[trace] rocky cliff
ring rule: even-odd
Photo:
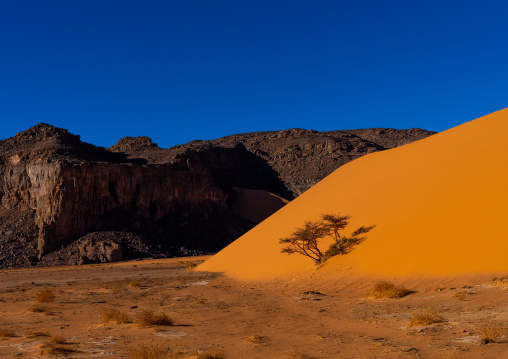
[[[88,144],[64,130],[43,123],[0,142],[0,268],[32,264],[75,263],[82,257],[121,259],[139,255],[177,255],[216,251],[229,243],[254,225],[251,221],[237,216],[232,209],[236,193],[232,187],[267,190],[287,199],[295,197],[342,164],[364,154],[389,148],[433,134],[423,130],[401,130],[381,129],[325,132],[294,130],[237,135],[211,141],[197,141],[163,150],[146,137],[124,138],[108,150]],[[144,250],[121,250],[133,235]],[[110,235],[103,238],[100,233],[114,233],[114,239]]]

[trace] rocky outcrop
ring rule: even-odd
[[[7,146],[3,140],[0,147],[10,147],[3,153],[0,182],[1,204],[5,213],[15,217],[24,211],[28,213],[23,221],[32,223],[38,229],[37,240],[37,253],[39,260],[51,252],[69,244],[88,233],[98,231],[127,230],[133,233],[143,233],[151,245],[162,248],[167,253],[177,254],[180,247],[206,251],[218,250],[253,225],[249,222],[237,217],[228,209],[227,201],[228,196],[214,181],[207,168],[200,162],[200,158],[191,153],[167,164],[149,165],[127,160],[125,155],[118,155],[101,148],[90,148],[65,131],[46,125],[39,125],[37,129],[28,130],[34,135],[21,134],[8,141],[15,146]],[[100,161],[89,160],[88,155],[96,151]],[[207,220],[216,220],[226,225],[220,226]],[[8,260],[7,264],[17,265],[19,261]],[[24,143],[18,138],[27,138],[32,140]],[[49,133],[53,136],[40,136],[41,132]],[[8,235],[13,236],[13,231],[3,231]]]
[[[49,125],[40,124],[11,138],[0,141],[0,267],[31,265],[37,260],[46,265],[92,261],[110,261],[124,257],[126,241],[117,238],[136,238],[149,248],[145,253],[164,255],[177,255],[218,251],[256,224],[235,214],[233,206],[237,193],[234,187],[267,191],[287,199],[295,197],[342,164],[367,153],[381,150],[430,135],[428,131],[383,129],[323,132],[298,129],[231,136],[213,141],[197,141],[163,150],[146,137],[130,137],[107,149],[80,142],[80,137]],[[133,237],[123,235],[99,239],[99,233],[130,233]],[[95,232],[94,237],[81,238]]]
[[[101,231],[103,232],[92,232],[68,245],[45,256],[43,258],[39,264],[45,265],[66,264],[74,264],[107,263],[130,259],[161,255],[145,243],[146,239],[141,236],[136,236],[129,232]]]
[[[144,136],[140,136],[136,137],[125,137],[121,139],[114,145],[109,148],[110,151],[117,152],[127,152],[143,150],[150,149],[157,149],[159,148],[157,144],[152,142],[151,138]]]

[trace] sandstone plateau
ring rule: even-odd
[[[340,168],[200,266],[200,270],[219,271],[240,279],[270,279],[282,277],[296,278],[314,275],[339,278],[359,276],[390,277],[412,276],[431,277],[496,273],[507,271],[508,223],[505,218],[508,211],[508,167],[505,162],[508,152],[505,141],[508,130],[508,108],[416,142],[390,150],[367,155]],[[316,267],[309,259],[297,254],[290,256],[282,253],[278,239],[286,237],[308,220],[317,220],[321,213],[351,214],[351,228],[367,225],[376,225],[365,241],[349,254],[332,258],[316,272]]]
[[[79,137],[65,130],[45,124],[41,124],[0,142],[0,267],[105,262],[147,256],[171,256],[213,252],[221,249],[292,199],[298,196],[338,167],[363,155],[391,148],[429,136],[432,132],[416,129],[407,130],[377,129],[324,132],[296,129],[274,132],[263,132],[231,136],[211,141],[196,141],[166,149],[160,148],[147,137],[127,137],[108,149],[81,142]],[[255,203],[261,195],[271,200],[270,208]],[[250,190],[258,191],[256,195],[248,194]]]

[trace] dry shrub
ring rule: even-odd
[[[102,312],[101,316],[101,320],[103,324],[109,322],[113,322],[117,324],[127,323],[131,323],[131,320],[129,316],[124,312],[114,309],[110,309],[103,312]]]
[[[26,335],[27,338],[47,337],[49,337],[52,335],[48,332],[44,331],[28,331]]]
[[[291,351],[288,356],[289,359],[315,359],[315,357],[303,353],[298,350],[295,349]]]
[[[455,295],[454,295],[457,300],[461,301],[465,301],[470,295],[474,294],[473,292],[465,291],[459,291],[461,292],[456,292]]]
[[[167,350],[164,349],[158,345],[141,345],[136,348],[131,348],[129,354],[129,359],[171,359],[171,353]]]
[[[68,355],[77,351],[59,344],[49,343],[42,344],[40,347],[39,355],[42,356]]]
[[[430,306],[415,314],[412,318],[410,322],[410,326],[419,326],[428,325],[441,322],[444,320],[439,310],[440,309]]]
[[[40,349],[39,356],[46,356],[67,355],[78,351],[67,346],[69,344],[65,338],[59,335],[51,335],[46,343],[40,345]],[[50,334],[43,331],[44,336],[48,335]]]
[[[401,298],[415,292],[413,291],[401,286],[397,286],[390,282],[386,281],[380,281],[375,284],[373,289],[368,295],[368,297],[374,299],[394,299]]]
[[[6,338],[7,337],[15,337],[15,332],[13,330],[9,329],[0,329],[0,337]]]
[[[196,299],[196,303],[199,304],[206,304],[207,300],[205,297],[200,297]]]
[[[138,319],[138,323],[140,327],[153,326],[170,326],[174,325],[174,321],[165,314],[163,313],[156,313],[151,310],[144,310],[140,315]]]
[[[213,350],[202,353],[197,356],[196,359],[225,359],[226,357],[224,351],[220,350],[216,349],[218,350]]]
[[[134,279],[130,281],[129,286],[134,287],[140,287],[141,283],[138,279]]]
[[[52,291],[48,290],[42,290],[38,292],[35,297],[36,302],[42,303],[46,303],[53,302],[55,298],[55,296]]]
[[[187,262],[186,264],[186,268],[189,270],[193,269],[198,266],[197,265],[197,264],[193,262]]]
[[[34,305],[29,308],[28,309],[29,312],[34,313],[43,313],[47,315],[53,314],[49,308],[42,306],[38,305]]]
[[[257,335],[251,335],[248,339],[248,341],[253,343],[256,344],[264,344],[267,342],[267,338],[265,336]]]
[[[486,326],[480,327],[477,331],[478,336],[479,335],[481,342],[485,344],[498,342],[498,341],[501,336],[503,332],[502,328],[496,325],[490,325]]]
[[[494,285],[502,286],[503,285],[508,285],[508,274],[507,276],[501,277],[497,277],[492,279],[491,282]]]
[[[52,335],[49,340],[49,343],[54,344],[67,344],[67,340],[63,337],[59,335]]]

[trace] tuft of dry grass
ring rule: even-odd
[[[207,299],[204,297],[200,297],[196,299],[196,303],[199,304],[205,304],[207,303]]]
[[[42,303],[46,303],[53,302],[55,298],[55,296],[52,291],[48,290],[42,290],[38,292],[35,297],[36,302]]]
[[[410,326],[420,326],[433,324],[442,322],[444,319],[439,311],[440,310],[434,307],[430,306],[415,314],[414,314],[410,322]]]
[[[47,315],[53,314],[49,308],[42,306],[38,305],[35,305],[28,308],[28,311],[32,313],[43,313]]]
[[[248,339],[249,342],[256,344],[264,344],[267,342],[267,338],[265,336],[257,335],[251,335]]]
[[[66,347],[62,345],[50,343],[45,343],[40,346],[39,356],[49,356],[64,355],[68,355],[77,351],[73,349]]]
[[[39,354],[41,356],[46,356],[67,355],[78,351],[69,347],[68,346],[69,342],[63,337],[59,335],[51,335],[45,332],[41,332],[45,335],[38,335],[43,336],[50,335],[50,338],[45,343],[40,345],[40,349]]]
[[[135,348],[131,348],[129,354],[129,359],[171,359],[171,353],[167,350],[163,349],[160,345],[141,345]]]
[[[140,287],[141,283],[140,280],[136,279],[134,279],[130,281],[129,286],[134,287]]]
[[[103,312],[102,312],[101,316],[101,320],[103,324],[107,323],[108,322],[112,322],[116,324],[130,323],[132,322],[129,316],[124,312],[114,309],[110,309]]]
[[[51,335],[48,342],[52,344],[68,344],[66,339],[62,336],[58,335]]]
[[[196,358],[197,359],[225,359],[226,357],[224,351],[220,350],[213,350],[203,353],[199,354]]]
[[[490,343],[494,343],[498,342],[498,341],[501,336],[503,332],[503,330],[500,326],[496,325],[488,325],[486,326],[480,327],[477,331],[477,333],[482,343],[486,344]]]
[[[155,326],[170,326],[174,325],[174,321],[165,314],[163,313],[156,313],[151,310],[145,310],[139,315],[138,320],[138,324],[140,327]]]
[[[415,292],[413,291],[401,286],[397,286],[390,282],[386,281],[380,281],[375,284],[373,289],[368,295],[368,297],[374,299],[396,299],[401,298]]]
[[[14,337],[16,336],[14,331],[10,329],[0,329],[0,337],[5,338],[10,337]]]
[[[315,357],[303,353],[298,350],[294,349],[289,353],[288,358],[291,359],[315,359]]]
[[[26,337],[29,338],[46,337],[50,337],[51,335],[49,332],[45,331],[32,331],[32,330],[27,332]]]
[[[492,279],[491,282],[493,285],[500,286],[504,286],[508,285],[508,274],[507,276],[501,277],[497,277]]]
[[[456,292],[454,296],[455,296],[456,299],[460,301],[464,301],[470,296],[475,293],[468,291],[458,291],[460,292]]]

